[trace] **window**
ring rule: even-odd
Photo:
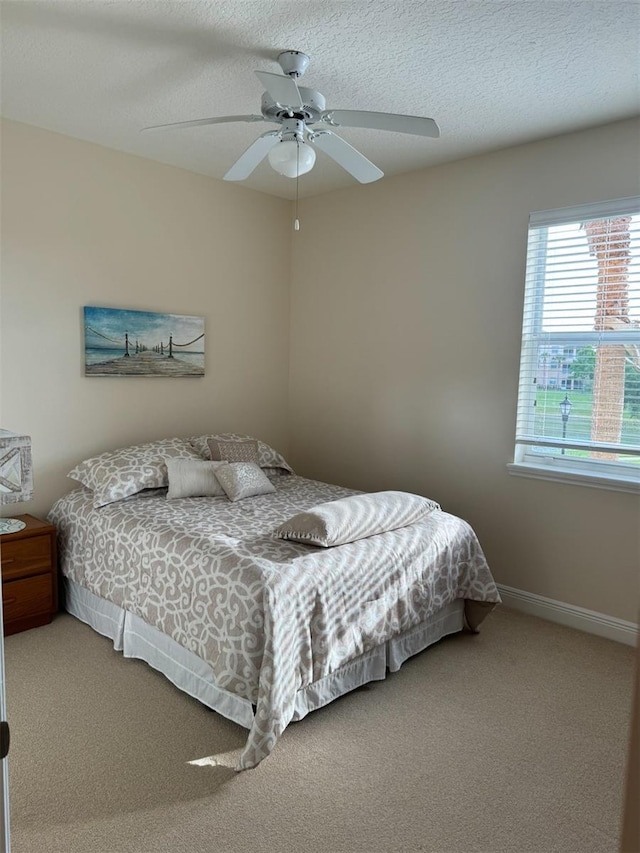
[[[629,198],[605,203],[535,213],[530,216],[526,271],[522,346],[514,462],[510,467],[512,473],[582,482],[640,492],[640,198]]]

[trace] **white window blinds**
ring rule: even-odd
[[[515,463],[640,481],[640,198],[628,198],[605,203],[531,214],[530,220],[526,272],[522,349],[517,416]]]

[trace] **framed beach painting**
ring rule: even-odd
[[[105,308],[86,306],[84,310],[85,376],[161,376],[168,377],[205,376],[205,340],[204,317],[158,313],[134,310]]]

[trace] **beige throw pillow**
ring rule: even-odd
[[[216,470],[229,463],[223,462],[210,462],[199,459],[168,459],[167,463],[169,488],[167,494],[167,499],[173,499],[202,496],[224,496],[225,492],[216,476]]]
[[[283,523],[275,532],[277,537],[322,547],[330,547],[348,543],[417,522],[439,507],[437,503],[421,496],[399,491],[386,491],[352,496],[319,505],[305,512],[299,513]]]
[[[256,463],[250,462],[241,462],[239,463],[229,463],[222,466],[216,471],[216,476],[221,484],[228,498],[233,502],[249,497],[277,492],[274,486]]]

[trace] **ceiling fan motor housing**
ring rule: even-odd
[[[319,121],[326,106],[325,97],[319,92],[305,87],[298,87],[303,104],[301,108],[286,108],[275,102],[267,92],[262,95],[261,110],[263,116],[270,121],[280,122],[292,118],[298,119],[310,124]]]

